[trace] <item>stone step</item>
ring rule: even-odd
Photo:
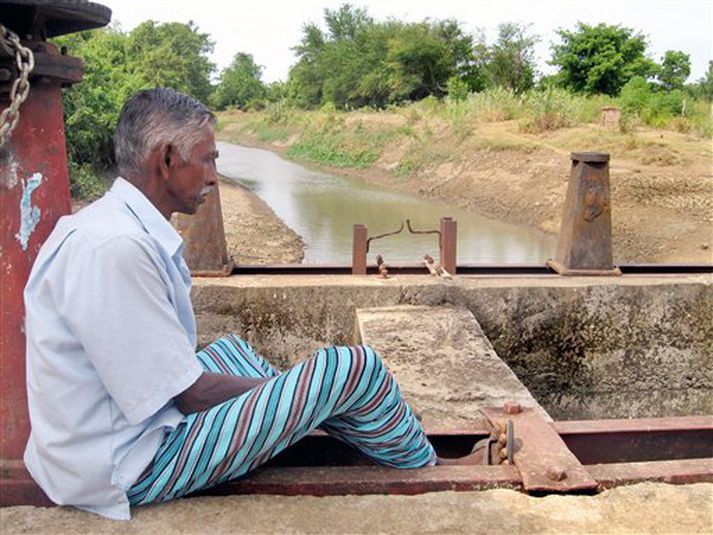
[[[403,395],[421,416],[425,429],[467,429],[468,425],[481,419],[478,408],[502,406],[506,401],[515,401],[526,407],[533,407],[542,418],[552,420],[507,365],[496,353],[473,314],[468,309],[449,306],[392,306],[388,307],[356,309],[355,343],[368,345],[376,350],[397,379]]]

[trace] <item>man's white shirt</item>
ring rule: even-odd
[[[183,241],[178,233],[136,186],[118,177],[110,191],[102,198],[72,216],[62,217],[41,249],[25,288],[28,400],[32,429],[25,453],[25,462],[34,479],[55,503],[75,506],[116,519],[131,518],[126,493],[154,456],[166,433],[176,427],[183,417],[171,399],[192,385],[203,371],[195,356],[196,328],[190,297],[191,276],[183,259]]]

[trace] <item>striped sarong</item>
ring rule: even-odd
[[[415,468],[436,464],[436,454],[409,406],[402,398],[395,380],[372,349],[366,346],[332,347],[319,350],[312,357],[281,373],[255,352],[250,345],[236,336],[230,335],[216,341],[196,354],[206,371],[250,377],[269,377],[273,379],[247,392],[204,411],[188,415],[164,440],[153,461],[127,493],[132,506],[170,500],[241,476],[262,464],[318,427],[353,446],[378,464],[399,468]]]

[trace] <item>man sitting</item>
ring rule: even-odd
[[[182,256],[183,242],[168,220],[173,212],[194,213],[216,182],[215,116],[198,101],[167,88],[141,91],[124,105],[115,134],[116,161],[120,175],[106,195],[73,216],[62,217],[39,253],[25,290],[28,398],[32,428],[24,459],[33,477],[52,500],[118,519],[130,519],[130,507],[172,499],[244,475],[318,427],[345,441],[379,464],[400,468],[415,468],[436,464],[437,456],[388,370],[370,347],[330,347],[281,374],[240,338],[228,335],[196,353],[196,326],[189,293],[192,280]]]

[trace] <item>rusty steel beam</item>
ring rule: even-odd
[[[540,417],[530,409],[524,408],[515,403],[507,403],[504,408],[485,408],[480,410],[494,427],[498,424],[502,425],[508,419],[514,423],[516,451],[514,457],[514,462],[522,478],[523,486],[528,492],[567,492],[593,490],[597,488],[597,483],[566,445],[551,424]]]
[[[232,275],[344,275],[352,273],[352,265],[331,263],[324,264],[240,265],[233,267]],[[460,264],[456,267],[458,275],[469,276],[524,277],[556,277],[557,273],[544,263],[528,263],[526,264]],[[713,273],[713,264],[623,264],[619,266],[624,276],[654,276],[658,277]],[[389,273],[402,275],[413,274],[427,274],[422,263],[389,263]],[[377,265],[366,265],[366,274],[378,275]]]
[[[627,463],[601,464],[587,466],[588,471],[597,481],[601,490],[623,485],[628,485],[643,482],[661,482],[673,484],[684,484],[708,482],[713,482],[713,459],[688,459]]]
[[[516,406],[508,405],[508,412],[495,408],[489,424],[486,419],[474,421],[468,428],[427,428],[428,436],[440,456],[453,458],[467,455],[476,441],[492,432],[492,422],[509,418],[515,420],[515,441],[542,449],[523,448],[515,455],[515,466],[440,466],[424,469],[403,471],[374,466],[356,451],[319,429],[281,453],[262,468],[239,480],[206,491],[201,494],[280,494],[287,495],[310,494],[317,496],[373,493],[412,494],[444,490],[466,491],[493,488],[510,488],[539,493],[559,490],[530,485],[524,472],[538,464],[545,466],[545,477],[566,475],[565,482],[571,474],[549,469],[553,451],[558,453],[561,443],[551,448],[550,433],[554,432],[568,444],[574,438],[592,441],[593,447],[612,453],[600,456],[617,461],[587,465],[581,467],[596,482],[596,490],[645,481],[659,481],[671,483],[688,483],[713,481],[713,457],[637,462],[630,462],[642,456],[637,451],[643,441],[627,442],[630,434],[635,433],[642,437],[664,433],[673,436],[679,432],[707,433],[711,427],[711,417],[687,417],[622,420],[569,421],[549,423],[526,411],[527,418],[523,419]],[[17,505],[25,503],[48,505],[49,501],[31,479],[20,460],[0,462],[3,483],[0,487],[0,505]],[[691,443],[686,450],[690,455],[712,444],[708,435],[687,436]],[[618,451],[629,452],[625,462],[618,462]],[[576,487],[573,491],[591,490],[595,489]],[[559,454],[554,460],[561,461]]]
[[[318,496],[340,495],[389,494],[414,495],[428,492],[445,491],[468,491],[501,488],[520,489],[521,485],[517,470],[512,466],[440,466],[410,470],[397,470],[372,465],[355,467],[313,467],[263,468],[242,479],[200,492],[201,495],[256,494],[300,495],[304,494]]]
[[[713,416],[688,416],[682,417],[580,421],[565,421],[555,422],[553,426],[569,448],[583,464],[631,462],[701,458],[713,458]]]

